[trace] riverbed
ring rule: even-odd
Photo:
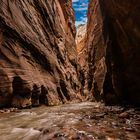
[[[0,140],[140,140],[140,109],[138,108],[125,107],[115,106],[113,107],[105,106],[101,103],[91,102],[84,102],[82,103],[72,104],[68,104],[57,106],[52,107],[42,106],[36,108],[19,110],[21,111],[17,112],[7,113],[0,114]]]

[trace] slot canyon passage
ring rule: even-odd
[[[0,109],[0,140],[140,140],[140,46],[140,0],[89,0],[87,19],[86,25],[81,24],[76,27],[74,11],[72,5],[72,0],[0,0]],[[75,3],[80,1],[84,4],[84,0],[73,0]]]

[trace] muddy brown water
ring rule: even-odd
[[[102,103],[88,102],[83,102],[85,103],[69,104],[54,107],[50,107],[42,106],[36,108],[21,110],[21,112],[14,113],[0,114],[0,140],[140,140],[140,112],[139,108],[126,108],[117,106],[113,107],[105,107]]]

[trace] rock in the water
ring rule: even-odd
[[[129,118],[129,113],[128,112],[124,112],[118,115],[120,116],[118,117],[123,118]]]

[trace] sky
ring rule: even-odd
[[[73,7],[75,12],[76,22],[76,26],[78,26],[80,24],[86,23],[87,21],[87,17],[88,3],[89,0],[72,0],[73,3]]]

